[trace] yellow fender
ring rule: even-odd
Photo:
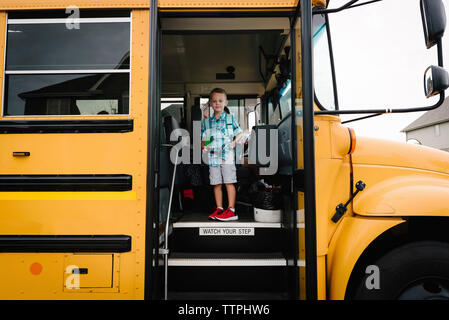
[[[344,299],[346,290],[352,270],[353,270],[357,261],[369,244],[375,240],[380,235],[389,229],[406,221],[400,218],[383,218],[371,217],[373,218],[347,216],[343,218],[330,242],[328,254],[327,267],[328,288],[327,289],[329,299],[338,300]]]

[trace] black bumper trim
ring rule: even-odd
[[[0,120],[0,134],[15,134],[38,133],[120,133],[133,131],[133,119],[114,119],[110,120]]]
[[[0,235],[0,252],[6,253],[23,252],[58,252],[62,253],[67,252],[107,252],[118,253],[131,251],[131,236],[123,235]]]
[[[0,175],[0,191],[127,191],[132,190],[132,175],[116,174],[112,174],[110,175]]]

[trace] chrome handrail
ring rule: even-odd
[[[171,147],[175,148],[176,152],[176,156],[175,158],[173,174],[169,200],[168,211],[166,219],[165,233],[164,238],[164,245],[163,249],[159,249],[159,254],[164,255],[164,300],[168,300],[168,257],[169,253],[168,242],[168,234],[170,222],[171,209],[174,186],[175,182],[176,170],[178,163],[179,153],[180,149],[178,149],[176,145],[174,147],[170,144],[163,144],[160,146],[167,147]]]

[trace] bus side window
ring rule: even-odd
[[[13,116],[34,115],[97,115],[104,110],[110,115],[129,114],[130,60],[130,19],[129,12],[121,18],[108,18],[108,23],[99,18],[92,18],[92,23],[86,23],[81,19],[79,29],[67,29],[64,19],[51,18],[21,19],[10,19],[7,23],[6,59],[5,74],[5,99],[3,115]]]

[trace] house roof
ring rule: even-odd
[[[426,112],[420,117],[400,131],[407,132],[418,129],[426,127],[445,122],[449,122],[449,97],[446,98],[441,106],[435,109]]]

